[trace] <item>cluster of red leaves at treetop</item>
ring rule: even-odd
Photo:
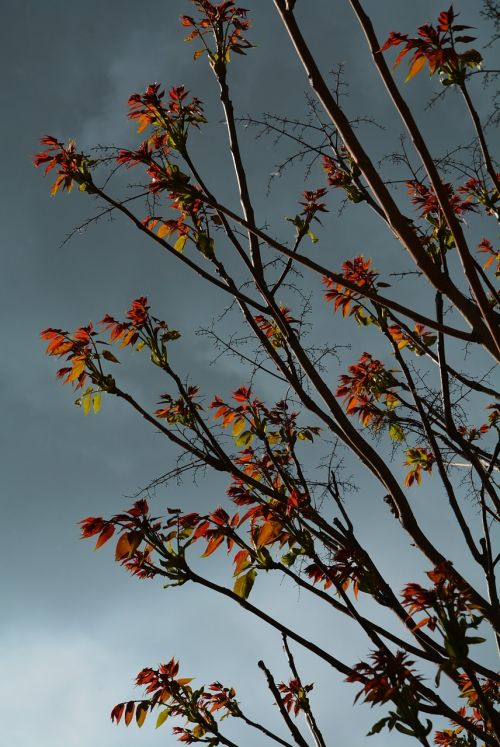
[[[305,191],[302,196],[304,201],[300,202],[304,209],[301,213],[304,217],[306,223],[309,224],[315,217],[317,212],[328,212],[328,210],[325,203],[319,200],[326,195],[327,190],[323,188],[315,190]]]
[[[188,93],[183,85],[172,87],[169,91],[169,99],[166,106],[163,100],[165,95],[159,83],[149,84],[144,94],[136,93],[131,95],[128,100],[129,110],[128,119],[137,120],[139,133],[151,125],[156,129],[151,142],[154,148],[167,148],[162,154],[166,155],[169,146],[177,147],[185,143],[187,128],[191,125],[197,127],[206,121],[203,112],[202,102],[196,96],[189,102],[187,101]],[[127,163],[132,166],[131,159],[126,157],[129,151],[121,151],[117,159],[119,163]],[[139,162],[143,160],[141,153],[135,162]]]
[[[355,702],[364,695],[364,702],[369,702],[373,705],[387,702],[404,689],[408,692],[408,685],[416,680],[422,680],[421,675],[415,675],[411,668],[414,662],[408,659],[406,653],[398,651],[394,654],[386,650],[377,650],[372,653],[370,657],[373,663],[360,662],[353,667],[350,675],[346,678],[346,682],[363,682],[363,687],[355,697]]]
[[[393,408],[398,401],[397,397],[390,389],[400,385],[391,372],[385,369],[381,361],[374,358],[369,353],[364,352],[357,363],[348,367],[350,374],[344,374],[339,377],[341,384],[336,391],[336,395],[343,398],[346,406],[346,412],[350,415],[358,415],[364,428],[371,424],[376,428],[380,426],[385,414],[375,404],[382,400],[386,407]]]
[[[92,360],[96,355],[95,348],[92,342],[96,335],[92,323],[87,326],[79,328],[71,335],[66,331],[53,328],[47,328],[40,333],[41,339],[49,341],[46,351],[48,355],[58,357],[66,356],[66,360],[71,365],[60,368],[56,374],[57,378],[64,379],[63,383],[72,383],[75,389],[82,388],[87,378],[86,367],[90,366],[91,374],[98,372]]]
[[[492,726],[482,712],[480,699],[477,691],[467,674],[463,673],[459,675],[459,679],[462,695],[467,701],[467,706],[472,710],[468,711],[465,705],[458,710],[459,715],[476,725],[482,727],[484,731],[488,732]],[[437,731],[434,736],[434,743],[443,747],[468,747],[469,743],[462,735],[465,727],[459,726],[457,728],[449,729],[445,729],[442,731]],[[484,695],[489,701],[493,707],[500,702],[500,689],[498,683],[490,679],[481,680],[480,682],[478,678],[478,682]]]
[[[484,238],[478,246],[478,251],[487,255],[487,259],[484,265],[484,269],[487,269],[494,261],[496,262],[495,275],[500,278],[500,251],[495,252],[492,245],[490,241]]]
[[[334,311],[342,310],[343,317],[350,316],[359,312],[361,307],[357,302],[363,297],[362,294],[350,289],[326,276],[323,276],[322,282],[328,289],[324,296],[326,300],[334,302]],[[361,255],[351,260],[344,262],[342,266],[342,277],[347,281],[354,284],[363,290],[375,290],[378,273],[371,267],[372,259],[366,259]]]
[[[252,397],[250,388],[241,387],[231,394],[236,405],[226,403],[217,395],[208,407],[215,410],[214,419],[221,419],[222,428],[226,428],[232,424],[232,436],[236,438],[236,446],[248,446],[256,436],[270,445],[283,444],[287,454],[297,439],[312,441],[314,436],[320,432],[320,428],[313,426],[299,428],[296,422],[299,413],[289,410],[287,402],[283,400],[278,402],[271,408],[267,408],[261,400]],[[282,465],[288,463],[289,457],[275,453],[278,460],[282,457],[285,461],[280,461]],[[281,482],[278,477],[278,482],[272,484],[277,491],[281,486]],[[262,473],[258,471],[253,475],[260,480],[266,470]],[[252,475],[252,469],[249,464],[245,470],[246,474]],[[253,452],[247,452],[244,461],[248,463],[248,455]],[[275,430],[268,430],[268,425],[273,426]],[[266,320],[262,319],[261,324],[267,324]],[[267,460],[261,467],[267,464]]]
[[[283,695],[282,700],[283,704],[289,713],[290,713],[292,709],[296,718],[302,710],[303,712],[307,707],[307,693],[313,689],[313,684],[310,684],[303,686],[299,679],[293,678],[286,684],[282,682],[277,685],[278,689]]]
[[[75,389],[82,388],[88,376],[94,381],[98,381],[104,377],[99,363],[101,356],[107,360],[116,363],[117,359],[108,350],[98,353],[96,337],[97,335],[92,324],[76,329],[72,335],[66,331],[54,328],[48,328],[42,331],[40,335],[42,339],[49,341],[46,351],[48,355],[61,358],[65,356],[69,366],[65,366],[58,370],[56,376],[64,380],[63,383],[72,383]],[[132,302],[132,307],[128,313],[129,322],[119,323],[107,314],[100,323],[107,329],[111,329],[111,342],[123,338],[122,347],[136,342],[140,331],[146,324],[148,317],[147,299],[142,297]]]
[[[91,323],[87,326],[79,328],[72,334],[60,329],[50,328],[41,331],[41,338],[49,341],[46,351],[48,355],[58,357],[66,356],[66,360],[70,365],[59,369],[56,374],[58,378],[63,378],[65,383],[72,383],[75,389],[82,388],[88,376],[94,382],[106,388],[109,378],[104,375],[101,366],[101,359],[118,364],[117,358],[108,350],[102,346],[108,344],[95,339],[97,335]],[[180,338],[180,333],[168,327],[165,322],[150,315],[147,298],[143,296],[134,300],[127,314],[128,321],[118,321],[107,313],[100,322],[101,327],[110,332],[110,343],[121,341],[120,347],[132,346],[138,343],[138,347],[147,344],[153,351],[166,342]]]
[[[214,63],[229,62],[231,51],[240,54],[246,54],[245,50],[254,46],[244,38],[243,33],[250,28],[250,23],[247,17],[248,13],[246,9],[236,6],[233,0],[229,0],[219,3],[212,3],[207,0],[192,0],[193,4],[202,15],[201,19],[197,20],[190,16],[184,15],[180,17],[181,24],[186,27],[193,27],[193,31],[185,37],[185,41],[191,41],[199,38],[203,45],[194,54],[195,61],[206,52]],[[209,52],[209,47],[205,39],[206,33],[213,33],[217,47],[216,53]]]
[[[497,204],[500,200],[500,195],[496,188],[488,189],[485,181],[471,176],[465,183],[458,187],[457,191],[462,194],[466,195],[467,199],[471,200],[475,199],[477,203],[483,206],[487,214],[498,218],[498,211]],[[497,173],[497,179],[500,179],[500,173]]]
[[[397,344],[398,350],[407,347],[418,355],[424,355],[426,347],[430,347],[436,342],[437,336],[433,333],[426,329],[424,325],[419,323],[415,324],[412,336],[402,330],[399,325],[388,326],[387,331],[392,338]],[[422,343],[421,347],[415,340],[417,340]]]
[[[405,464],[411,467],[405,478],[405,487],[411,487],[414,482],[419,485],[421,484],[422,476],[422,471],[428,472],[430,474],[432,473],[432,469],[435,459],[431,450],[425,447],[414,447],[406,450],[406,457]]]
[[[467,68],[476,68],[482,63],[482,57],[476,50],[472,49],[460,54],[455,51],[455,44],[460,43],[467,44],[475,40],[475,37],[455,34],[473,27],[455,23],[457,17],[451,5],[448,11],[443,11],[439,14],[437,28],[429,23],[418,28],[418,37],[413,37],[397,32],[391,32],[387,40],[378,52],[383,52],[392,47],[404,44],[395,61],[394,67],[398,66],[402,60],[410,51],[415,50],[411,58],[406,82],[420,71],[428,63],[431,77],[436,71],[448,73],[449,84],[463,82],[463,75]]]
[[[415,624],[415,629],[426,626],[432,631],[437,628],[442,636],[445,650],[453,667],[461,667],[468,655],[470,645],[484,642],[484,638],[478,637],[475,633],[483,618],[481,611],[472,601],[469,594],[458,587],[451,563],[446,560],[427,573],[434,585],[432,589],[426,589],[416,583],[410,583],[402,590],[403,604],[408,608],[409,618],[416,612],[424,613],[425,617]],[[469,634],[472,629],[473,635]]]
[[[107,521],[101,517],[88,517],[80,522],[82,539],[98,535],[95,547],[97,549],[104,545],[114,534],[118,528],[120,534],[115,551],[115,559],[120,562],[131,574],[141,578],[152,578],[155,574],[155,569],[151,562],[152,545],[146,544],[142,551],[138,549],[145,537],[145,529],[156,531],[162,526],[159,522],[153,522],[149,516],[149,507],[146,499],[140,499],[125,513],[117,514]]]
[[[327,176],[328,184],[335,188],[342,188],[346,193],[347,199],[357,204],[366,198],[354,181],[361,173],[358,166],[353,160],[345,147],[341,145],[339,158],[335,159],[329,156],[323,156],[322,161],[323,169]]]
[[[140,331],[146,326],[149,319],[149,308],[147,298],[142,296],[133,301],[130,309],[127,313],[128,322],[119,322],[110,315],[106,314],[100,323],[103,325],[104,329],[110,332],[110,341],[115,342],[121,340],[120,348],[129,345],[134,345],[138,340]]]
[[[190,684],[194,678],[178,677],[179,663],[172,658],[168,663],[160,665],[159,669],[145,668],[136,676],[136,685],[145,687],[145,695],[149,697],[142,700],[136,705],[135,701],[117,704],[111,712],[111,720],[118,724],[124,714],[126,727],[131,723],[135,710],[137,725],[142,726],[148,712],[157,707],[168,706],[160,712],[157,721],[157,727],[162,725],[168,718],[182,716],[188,722],[197,724],[193,730],[173,726],[173,733],[178,734],[180,742],[191,743],[210,731],[210,726],[214,723],[212,714],[222,708],[226,709],[226,715],[236,715],[240,713],[234,688],[226,688],[219,682],[214,682],[206,689],[193,690]]]
[[[375,591],[370,582],[370,570],[365,566],[357,548],[346,546],[340,548],[335,552],[332,565],[320,567],[316,562],[308,566],[305,570],[306,575],[312,580],[313,584],[323,582],[325,590],[332,586],[335,581],[345,592],[351,584],[355,598],[357,599],[359,590],[371,591]]]
[[[441,618],[442,614],[449,616],[453,609],[456,617],[470,611],[470,601],[467,593],[457,588],[451,564],[448,560],[443,562],[430,571],[426,573],[434,585],[432,589],[426,589],[417,583],[408,583],[402,591],[403,605],[408,608],[409,618],[416,612],[422,612],[427,615],[415,625],[415,629],[426,626],[433,631]],[[432,610],[436,614],[427,614]]]
[[[280,348],[284,346],[286,338],[279,325],[276,320],[269,320],[262,315],[256,315],[254,319],[258,326],[264,333],[266,337],[270,340],[274,348]],[[279,311],[285,322],[290,325],[298,321],[291,316],[290,309],[284,305],[279,305]]]
[[[74,182],[78,183],[81,189],[91,189],[91,180],[89,169],[90,161],[82,154],[77,152],[75,142],[71,140],[67,146],[52,136],[46,136],[40,139],[41,144],[47,146],[45,150],[34,155],[33,162],[36,167],[46,163],[44,175],[58,166],[58,175],[50,193],[54,195],[61,189],[70,192]]]
[[[420,216],[424,218],[431,218],[444,224],[445,220],[441,210],[437,196],[432,188],[415,180],[406,183],[412,203],[417,207],[420,212]],[[467,197],[463,199],[454,192],[452,185],[448,183],[444,183],[443,188],[449,204],[455,215],[461,216],[466,212],[477,212],[477,206]]]

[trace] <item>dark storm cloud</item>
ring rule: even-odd
[[[107,707],[134,693],[127,688],[136,670],[185,650],[188,673],[237,681],[236,650],[221,672],[214,649],[199,657],[201,633],[194,623],[202,612],[214,641],[221,646],[227,638],[213,601],[186,589],[166,596],[154,585],[141,586],[123,574],[104,553],[93,556],[87,543],[78,544],[76,522],[86,515],[112,512],[123,507],[127,497],[171,466],[176,454],[152,431],[116,403],[105,402],[101,416],[83,419],[79,409],[71,407],[71,393],[57,387],[37,333],[48,325],[72,327],[108,312],[120,314],[137,294],[148,293],[160,313],[186,333],[178,348],[179,367],[210,392],[239,385],[239,368],[232,360],[216,370],[208,365],[213,356],[207,341],[191,332],[223,310],[225,301],[118,220],[92,227],[60,248],[64,236],[94,211],[94,205],[80,195],[49,197],[49,184],[31,166],[30,155],[37,150],[39,137],[49,132],[63,139],[75,137],[84,148],[106,143],[132,144],[136,135],[125,115],[127,95],[158,79],[167,85],[183,83],[207,103],[212,137],[206,160],[210,184],[234,202],[228,167],[219,165],[225,135],[219,128],[213,82],[204,65],[193,63],[176,18],[189,6],[183,1],[3,0],[1,50],[3,62],[1,137],[2,354],[0,388],[2,396],[3,587],[2,652],[7,679],[0,696],[6,744],[112,747],[137,743],[137,732],[114,732],[108,722]],[[306,81],[268,0],[247,0],[254,19],[252,38],[258,45],[247,62],[238,60],[231,71],[235,104],[239,113],[269,111],[291,116],[302,113]],[[303,0],[297,4],[325,71],[345,61],[352,94],[346,106],[353,116],[368,114],[383,122],[388,104],[371,70],[364,44],[345,2]],[[271,141],[256,142],[249,130],[243,138],[260,222],[293,213],[304,179],[300,169],[278,181],[268,197],[266,182],[276,163],[277,152]],[[336,260],[346,258],[369,239],[379,248],[388,242],[370,215],[360,227],[357,211],[347,211],[341,220],[329,215]],[[401,4],[400,0],[371,3],[382,39],[396,17],[410,29],[435,16],[442,6],[434,0]],[[244,632],[245,647],[271,657],[276,643],[237,610],[222,606],[225,618]],[[124,379],[150,407],[162,383],[136,362]],[[444,147],[450,125],[458,142],[465,128],[451,101],[439,114],[443,135],[434,139],[437,148]],[[381,156],[392,133],[401,131],[395,120],[388,133],[366,130],[372,151]],[[140,736],[144,745],[176,744],[172,737],[150,730]],[[223,484],[212,479],[200,491],[216,506]],[[419,79],[407,95],[419,106],[427,82]],[[190,483],[168,500],[173,503],[197,492]],[[424,127],[435,128],[436,114],[418,111]],[[263,586],[262,601],[273,604],[273,592]],[[284,588],[283,599],[294,605],[295,591]],[[273,230],[285,237],[285,223],[280,218]],[[389,256],[388,261],[404,266],[405,258]],[[338,330],[339,341],[347,342],[349,331]]]

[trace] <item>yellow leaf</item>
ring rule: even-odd
[[[101,394],[100,392],[95,394],[92,401],[94,414],[98,414],[100,410],[101,406]]]
[[[253,586],[257,573],[253,568],[244,575],[239,577],[238,578],[235,583],[233,591],[240,597],[245,600],[247,599]]]
[[[82,398],[82,402],[83,412],[86,417],[89,414],[91,402],[91,397],[90,395],[86,395]]]
[[[158,228],[157,234],[159,238],[162,238],[169,233],[170,230],[168,226],[164,224],[162,224],[159,229]]]
[[[272,432],[268,434],[267,435],[267,440],[270,445],[273,445],[280,442],[281,440],[280,434],[277,432]]]
[[[156,726],[155,728],[159,728],[167,719],[171,711],[167,708],[160,712],[157,719]]]
[[[187,236],[183,233],[177,240],[174,245],[174,248],[177,252],[182,253],[184,249],[187,240]]]
[[[244,418],[239,418],[241,419],[236,420],[233,427],[232,432],[232,436],[235,437],[239,436],[239,435],[244,429],[246,425],[246,422]]]
[[[72,369],[68,377],[68,382],[76,381],[85,368],[86,361],[84,357],[75,357],[73,360],[73,364]]]

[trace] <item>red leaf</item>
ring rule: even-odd
[[[220,545],[224,539],[224,535],[217,535],[219,536],[212,537],[209,541],[205,550],[201,557],[207,557],[211,555]]]
[[[103,545],[114,535],[115,529],[113,525],[108,522],[102,531],[99,536],[96,543],[95,549],[99,548]]]

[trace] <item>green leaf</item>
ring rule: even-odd
[[[382,730],[389,720],[389,717],[384,717],[374,724],[371,729],[367,734],[367,736],[370,736],[378,733]]]
[[[235,440],[235,445],[238,447],[243,446],[247,446],[251,443],[254,438],[254,434],[250,431],[246,430]]]
[[[240,597],[245,600],[247,599],[252,589],[257,573],[253,568],[245,574],[246,575],[241,576],[236,580],[233,591]]]
[[[402,427],[397,423],[391,423],[389,427],[389,435],[392,440],[398,443],[403,441],[405,437],[405,433]]]
[[[114,363],[120,363],[120,361],[116,358],[112,352],[108,350],[104,350],[102,353],[102,357],[108,361]]]
[[[297,433],[299,440],[307,440],[311,442],[314,440],[312,434],[308,429],[300,431]]]
[[[468,636],[464,638],[467,643],[477,644],[485,642],[486,640],[485,638],[476,636],[472,636],[470,637]]]
[[[170,709],[167,708],[161,712],[158,716],[156,723],[156,727],[154,728],[158,728],[166,721],[170,714]]]
[[[209,237],[206,233],[199,233],[196,237],[196,246],[199,251],[208,259],[214,258],[214,243],[213,239]]]
[[[395,725],[396,730],[397,730],[401,733],[405,734],[409,736],[415,736],[415,732],[411,729],[405,726],[398,722],[396,722]]]
[[[313,231],[309,230],[308,233],[309,238],[310,238],[313,244],[318,243],[319,239],[318,238],[314,233]]]

